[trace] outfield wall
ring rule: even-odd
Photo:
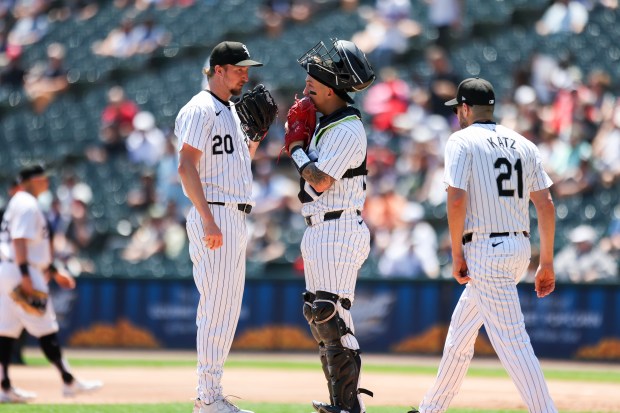
[[[72,291],[54,290],[54,301],[61,325],[61,338],[68,346],[83,346],[193,348],[195,339],[195,311],[198,295],[192,280],[169,280],[91,279],[79,279],[77,290]],[[358,284],[357,294],[352,310],[357,336],[363,349],[370,352],[398,352],[422,354],[440,354],[452,310],[463,288],[453,281],[430,282],[361,280]],[[555,292],[545,299],[536,299],[532,284],[521,284],[519,290],[524,315],[534,348],[539,356],[545,358],[614,358],[620,361],[620,285],[558,285]],[[237,333],[236,347],[248,350],[289,350],[315,348],[301,312],[304,283],[299,279],[251,279],[246,282],[243,307]],[[488,352],[490,347],[482,334],[477,352]]]

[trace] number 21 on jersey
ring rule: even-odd
[[[501,157],[496,159],[494,165],[495,169],[498,169],[500,173],[497,175],[496,180],[499,197],[513,197],[515,194],[515,190],[509,188],[512,181],[513,169],[516,174],[517,182],[517,194],[518,198],[523,198],[523,175],[522,162],[520,158],[515,161],[514,166],[507,158]]]

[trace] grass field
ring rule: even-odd
[[[192,406],[189,404],[179,404],[164,404],[152,405],[153,404],[132,405],[43,405],[32,406],[26,405],[14,405],[8,406],[6,411],[4,406],[1,411],[20,413],[32,412],[43,413],[187,413],[191,412]],[[240,408],[249,409],[257,413],[310,413],[311,409],[308,405],[300,404],[270,404],[262,403],[258,404],[248,403],[239,403]],[[526,410],[491,410],[469,409],[450,409],[450,413],[526,413]],[[387,407],[375,406],[367,413],[406,413],[408,409],[407,407],[400,408],[392,406]],[[591,412],[581,412],[584,413],[593,413]]]
[[[118,368],[125,367],[129,368],[134,367],[195,367],[195,361],[190,359],[171,360],[161,359],[160,360],[135,358],[123,359],[95,358],[77,358],[71,360],[71,365],[77,367],[81,366]],[[590,370],[585,369],[575,370],[566,369],[558,370],[546,368],[544,372],[546,378],[551,379],[573,381],[587,381],[613,383],[620,383],[620,371]],[[251,368],[303,370],[317,370],[317,362],[274,361],[270,360],[228,360],[225,368]],[[436,366],[400,365],[374,364],[366,363],[363,371],[379,373],[423,374],[436,375]],[[506,370],[499,368],[491,368],[473,367],[468,370],[468,377],[508,377]],[[37,366],[48,365],[47,360],[41,357],[25,357],[28,365]]]
[[[124,376],[140,370],[146,376],[162,374],[174,370],[187,371],[184,375],[191,378],[191,372],[195,367],[195,356],[192,352],[184,353],[165,352],[149,354],[134,352],[79,352],[68,355],[71,365],[77,369],[93,369],[102,373],[107,371]],[[186,399],[162,399],[145,404],[152,396],[130,400],[113,400],[116,393],[112,392],[102,399],[75,399],[67,402],[43,398],[36,399],[46,404],[0,405],[0,413],[173,413],[188,413],[192,411],[192,402]],[[563,363],[551,362],[543,365],[546,379],[579,388],[589,389],[592,382],[592,390],[604,382],[608,393],[614,388],[620,388],[620,367],[594,363]],[[299,372],[317,372],[317,362],[312,355],[291,355],[287,357],[271,354],[249,354],[230,356],[224,369],[243,375],[246,368],[253,375],[262,375],[261,371],[276,370],[284,372],[284,377],[293,376]],[[364,367],[364,371],[382,377],[382,383],[393,388],[392,379],[410,383],[431,381],[436,372],[437,360],[420,358],[416,360],[384,357],[369,358]],[[232,400],[241,407],[259,413],[312,413],[310,403],[298,404],[298,400],[254,399],[246,396],[245,400]],[[486,384],[510,380],[498,362],[483,362],[471,366],[467,376],[474,380],[487,380]],[[367,406],[368,413],[408,413],[407,398],[403,400],[379,399]],[[484,408],[450,408],[449,413],[528,413],[518,409],[519,405],[506,405],[505,409],[497,410],[504,403],[492,405],[484,403],[476,405]],[[37,349],[26,353],[27,366],[23,372],[54,372]],[[620,412],[620,408],[606,408],[586,410],[587,405],[565,403],[565,408],[569,408],[571,413],[599,413]],[[274,381],[273,389],[266,385],[264,380],[257,385],[263,387],[265,392],[281,393],[282,382]],[[416,399],[423,391],[417,390],[412,398]],[[495,391],[488,387],[489,397]],[[240,395],[248,394],[240,390]],[[115,383],[105,382],[111,386]]]

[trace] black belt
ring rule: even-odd
[[[489,238],[495,238],[509,236],[512,234],[517,235],[522,234],[526,237],[529,238],[529,233],[526,231],[518,231],[514,232],[497,232],[491,233],[489,234]],[[462,244],[464,245],[472,241],[473,237],[473,233],[469,233],[462,236]]]
[[[252,205],[243,203],[233,204],[236,205],[236,206],[238,210],[248,214],[250,213],[252,209]],[[208,204],[226,206],[227,204],[223,202],[208,202]]]
[[[336,211],[331,211],[324,213],[322,222],[327,221],[339,219],[342,215],[344,211],[345,210],[334,210]],[[312,226],[312,216],[305,216],[304,219],[307,226]],[[357,210],[356,211],[357,215],[361,217],[361,211]]]

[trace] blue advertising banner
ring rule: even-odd
[[[192,279],[170,280],[88,279],[79,279],[77,290],[72,291],[54,290],[53,300],[61,326],[61,339],[72,346],[193,348],[195,344],[195,314],[198,295]],[[368,352],[396,352],[426,354],[440,354],[452,311],[464,287],[450,281],[431,282],[360,280],[352,310],[357,336],[363,349]],[[542,358],[620,359],[620,286],[600,285],[558,285],[555,292],[545,299],[537,299],[531,284],[519,285],[520,297],[527,328],[536,352]],[[246,282],[243,305],[234,346],[244,349],[288,350],[316,348],[301,312],[304,283],[302,279],[251,279]],[[479,338],[476,349],[477,354],[493,353],[483,333]]]

